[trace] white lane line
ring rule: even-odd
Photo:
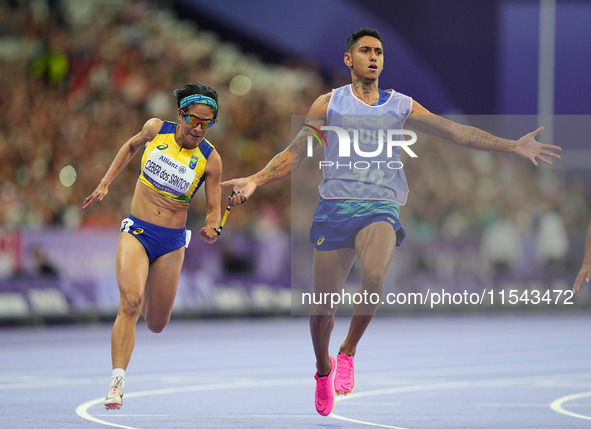
[[[105,421],[98,418],[92,416],[88,413],[88,409],[92,406],[103,403],[104,399],[102,398],[95,399],[84,403],[80,405],[76,408],[76,414],[81,417],[92,422],[108,426],[121,428],[126,429],[139,429],[137,428],[131,427]]]
[[[332,413],[328,416],[335,419],[349,422],[354,423],[370,426],[387,428],[394,429],[409,429],[407,428],[401,427],[375,423],[349,418],[335,414],[336,413]]]
[[[556,375],[545,377],[531,377],[533,376],[496,379],[474,380],[450,382],[442,382],[419,385],[401,386],[362,392],[358,392],[345,396],[337,396],[335,402],[347,401],[367,397],[408,392],[416,392],[430,390],[439,390],[452,389],[471,388],[476,387],[480,388],[493,387],[499,387],[520,384],[524,382],[532,381],[536,384],[545,380],[555,378]],[[328,417],[369,426],[399,429],[408,429],[394,426],[347,418],[334,413],[331,413]],[[565,411],[565,414],[576,416],[583,416]],[[591,396],[591,392],[579,395]],[[591,417],[584,416],[579,418],[591,419]],[[578,397],[569,399],[569,400],[576,399]]]
[[[556,399],[550,403],[549,407],[555,412],[580,419],[591,420],[591,416],[575,413],[567,410],[563,408],[563,404],[567,402],[583,398],[591,397],[591,392],[581,392],[583,393],[574,394],[561,397]]]
[[[171,415],[165,414],[123,414],[115,412],[113,412],[109,414],[98,414],[94,417],[151,417],[168,417]]]
[[[352,400],[360,398],[381,395],[429,390],[450,389],[472,387],[482,382],[487,382],[491,380],[478,380],[476,381],[446,382],[421,385],[401,386],[392,388],[372,390],[373,391],[358,392],[351,395],[343,396],[337,396],[334,402],[339,402],[347,400]],[[409,429],[402,427],[376,423],[372,422],[344,417],[333,412],[328,417],[336,419],[364,425],[368,426],[379,427],[394,429]],[[510,384],[514,382],[513,380],[509,380]]]
[[[280,385],[309,384],[309,379],[276,379],[260,381],[261,380],[251,380],[245,379],[232,382],[214,384],[212,385],[198,385],[167,388],[142,391],[130,393],[124,396],[126,400],[130,398],[179,393],[202,391],[221,390],[238,388],[257,387],[266,387]],[[103,403],[104,399],[103,397],[91,400],[79,405],[76,409],[76,414],[81,417],[90,421],[108,426],[117,427],[125,429],[141,429],[135,427],[123,425],[106,421],[90,415],[88,411],[91,407]]]
[[[402,386],[355,393],[348,396],[337,396],[335,402],[347,401],[367,397],[408,392],[416,392],[428,390],[435,390],[458,389],[476,387],[489,387],[513,385],[529,381],[539,382],[554,379],[557,375],[545,377],[522,377],[448,382],[442,382],[419,385]],[[230,382],[205,385],[196,385],[149,390],[130,393],[125,395],[126,399],[130,398],[191,392],[221,390],[239,388],[254,388],[274,386],[297,385],[309,384],[308,378],[294,379],[286,379],[256,380],[246,379]],[[76,413],[84,419],[108,426],[117,427],[125,429],[141,429],[134,427],[106,421],[90,415],[87,410],[95,405],[102,404],[104,398],[98,398],[79,405],[76,409]],[[591,417],[569,412],[561,407],[562,403],[583,397],[591,396],[591,391],[580,394],[572,395],[555,400],[550,406],[555,411],[575,417],[591,420]],[[354,419],[331,413],[329,417],[339,420],[370,426],[394,429],[408,429],[403,427],[383,424]]]

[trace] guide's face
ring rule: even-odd
[[[356,44],[352,47],[350,52],[345,53],[345,63],[352,71],[355,75],[364,80],[374,80],[378,78],[383,69],[383,50],[382,43],[376,38],[369,36],[364,36],[358,40]]]

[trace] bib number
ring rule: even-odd
[[[126,218],[122,221],[120,231],[129,233],[130,226],[131,227],[134,223],[134,221],[133,220],[129,218]]]

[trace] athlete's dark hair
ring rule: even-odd
[[[383,43],[381,36],[378,31],[373,29],[364,27],[351,34],[346,41],[346,52],[350,52],[351,48],[356,44],[359,39],[365,36],[369,36],[373,37],[377,39]]]
[[[177,107],[180,107],[181,100],[186,97],[192,95],[196,94],[200,94],[211,98],[215,101],[218,106],[218,109],[214,109],[214,118],[216,120],[219,108],[218,95],[216,91],[209,86],[205,84],[200,82],[195,83],[190,83],[186,84],[183,88],[178,88],[173,91],[173,94],[176,99]],[[183,109],[186,110],[188,106]]]

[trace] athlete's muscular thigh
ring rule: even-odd
[[[183,247],[159,257],[151,264],[146,284],[143,310],[143,314],[150,329],[157,332],[161,331],[168,322],[171,314],[175,299],[182,266],[184,260],[185,248]]]
[[[148,273],[149,262],[143,245],[134,237],[130,233],[122,232],[119,239],[116,258],[116,275],[120,293],[120,309],[131,314],[139,316],[143,299],[146,280]]]
[[[346,248],[328,251],[324,251],[314,250],[313,269],[314,292],[316,295],[316,299],[323,301],[323,304],[313,306],[312,311],[312,315],[333,314],[337,308],[331,308],[325,300],[320,298],[326,294],[341,293],[346,279],[352,267],[355,257],[355,253],[354,249]]]
[[[396,232],[388,222],[375,222],[362,229],[357,235],[355,241],[355,249],[361,263],[362,285],[372,288],[381,288],[396,246]]]

